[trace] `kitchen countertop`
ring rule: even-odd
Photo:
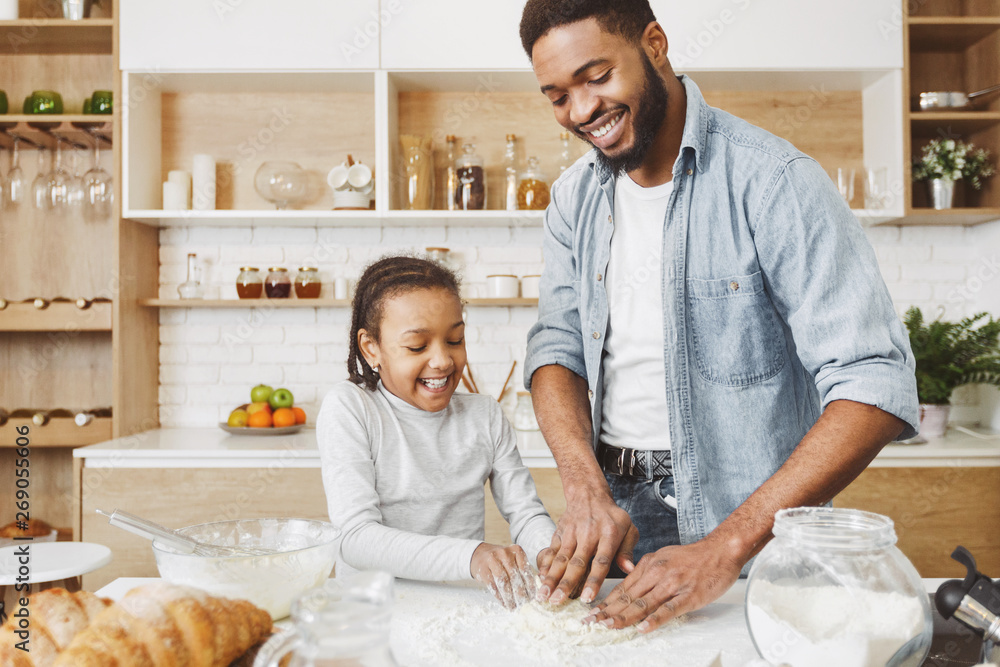
[[[311,468],[320,466],[314,429],[305,429],[297,434],[282,436],[233,436],[217,428],[184,428],[180,429],[157,429],[72,450],[74,458],[84,459],[86,467],[125,468],[203,468],[208,467],[231,468],[238,467],[255,468],[279,465],[288,468]],[[1000,436],[987,441],[951,428],[944,438],[934,439],[922,444],[890,444],[881,451],[869,467],[1000,467]],[[526,455],[521,453],[525,464],[533,468],[552,468],[556,465],[550,455]]]
[[[469,581],[453,584],[396,580],[390,643],[395,657],[403,667],[459,663],[479,665],[528,667],[555,664],[549,656],[508,639],[497,629],[509,618],[480,587]],[[662,629],[650,636],[605,648],[578,648],[575,655],[562,656],[572,660],[579,658],[589,664],[626,665],[656,665],[660,667],[741,667],[757,656],[745,622],[744,603],[746,580],[740,580],[717,601],[687,616],[680,624]],[[96,592],[100,595],[118,600],[131,588],[157,579],[120,578]],[[932,594],[945,579],[924,579],[925,590]],[[608,580],[600,592],[604,595],[621,580]],[[926,664],[959,664],[934,662],[932,657]],[[288,626],[288,620],[279,622],[279,626]],[[931,655],[937,657],[937,651],[932,647]]]

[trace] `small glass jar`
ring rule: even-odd
[[[447,267],[448,266],[450,249],[443,247],[426,247],[425,250],[427,254],[427,259]]]
[[[523,431],[538,431],[539,429],[535,416],[530,392],[520,390],[517,394],[517,401],[514,412],[513,426],[516,430]]]
[[[458,181],[458,189],[456,193],[456,203],[458,210],[486,210],[486,199],[487,195],[486,178],[483,159],[475,151],[475,144],[469,143],[463,146],[463,154],[456,160],[456,166]]]
[[[897,547],[893,521],[885,516],[857,510],[820,507],[806,507],[777,511],[773,529],[774,539],[759,553],[749,575],[745,604],[747,623],[757,652],[771,664],[786,664],[790,667],[857,667],[922,664],[929,651],[933,627],[929,600],[916,569]]]
[[[286,268],[282,267],[270,267],[265,283],[264,288],[267,298],[289,298],[291,293],[292,286],[291,281]]]
[[[517,202],[519,210],[542,210],[546,208],[549,202],[549,187],[542,173],[537,157],[529,157],[527,161],[527,168],[521,175],[517,192]]]
[[[314,298],[318,298],[321,292],[322,284],[317,268],[313,267],[299,267],[295,282],[295,291],[297,298],[303,299]]]
[[[241,267],[236,283],[237,294],[240,299],[260,298],[263,292],[263,280],[257,267]]]

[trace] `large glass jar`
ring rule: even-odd
[[[270,267],[264,286],[266,296],[269,298],[289,298],[291,293],[292,286],[291,281],[286,268],[280,267]]]
[[[263,292],[263,280],[257,267],[248,267],[241,267],[236,283],[237,294],[240,299],[256,298],[260,298]]]
[[[774,539],[759,553],[749,575],[745,604],[747,621],[757,652],[767,661],[792,667],[851,667],[920,666],[929,651],[933,626],[929,600],[916,569],[895,545],[896,537],[892,520],[879,514],[847,509],[806,507],[778,511],[775,518]]]
[[[322,288],[322,282],[316,267],[300,267],[295,282],[295,292],[297,297],[301,299],[308,298],[319,298]]]
[[[484,210],[486,206],[487,186],[483,159],[475,153],[475,144],[468,143],[463,146],[463,153],[456,162],[458,181],[458,189],[456,195],[456,202],[458,210]]]

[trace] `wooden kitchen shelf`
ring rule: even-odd
[[[144,299],[139,302],[141,306],[161,308],[257,308],[261,307],[292,308],[335,308],[351,306],[351,300],[321,299],[273,299],[262,298],[245,300],[229,299],[201,300],[159,299]],[[466,305],[474,307],[537,307],[537,299],[531,298],[498,299],[482,298],[471,298],[465,300]]]
[[[96,417],[86,426],[77,426],[73,418],[65,417],[63,418],[54,418],[42,426],[35,425],[30,418],[11,418],[0,429],[9,434],[16,434],[15,428],[26,426],[29,430],[30,447],[78,447],[106,441],[112,438],[112,417]],[[16,437],[4,437],[0,442],[0,448],[16,448]]]
[[[937,210],[929,208],[913,208],[897,223],[901,224],[919,226],[967,226],[976,225],[1000,219],[1000,208],[955,208],[943,210]]]
[[[96,134],[102,141],[101,148],[110,147],[112,142],[113,126],[113,115],[85,115],[81,114],[47,115],[0,114],[0,144],[8,148],[13,145],[15,136],[25,139],[20,145],[20,149],[28,149],[38,146],[54,148],[58,137],[85,147],[93,147]]]
[[[397,227],[541,227],[545,211],[391,211],[382,213],[375,211],[325,210],[257,210],[249,211],[235,210],[189,211],[133,210],[123,212],[123,218],[158,227],[229,226],[347,227],[371,225]]]
[[[0,21],[0,41],[4,46],[6,52],[16,55],[29,54],[113,54],[113,28],[114,20],[110,18],[98,18],[78,20],[34,18],[24,18],[15,20]]]
[[[1000,123],[1000,111],[913,111],[909,113],[912,130],[915,136],[923,136],[931,138],[939,138],[942,130],[946,133],[970,134],[980,132]]]
[[[32,302],[8,303],[0,313],[0,332],[48,332],[71,331],[110,332],[112,328],[112,302],[92,303],[88,309],[81,309],[71,302],[50,303],[47,308],[41,310],[34,307]]]
[[[963,51],[976,42],[1000,30],[1000,17],[911,17],[909,23],[911,48],[916,51],[945,52]]]

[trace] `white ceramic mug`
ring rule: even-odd
[[[488,298],[501,299],[512,299],[518,297],[518,292],[519,282],[517,277],[513,275],[489,275],[487,278],[487,292]]]
[[[540,275],[527,275],[521,278],[521,297],[535,299],[539,298]]]
[[[17,20],[19,17],[19,4],[18,0],[0,0],[0,20]]]
[[[331,169],[327,176],[327,182],[333,190],[338,191],[347,190],[350,186],[348,180],[349,169],[346,164],[340,164]]]
[[[348,184],[355,190],[366,194],[371,192],[373,185],[372,171],[370,167],[359,162],[349,167],[347,179]]]

